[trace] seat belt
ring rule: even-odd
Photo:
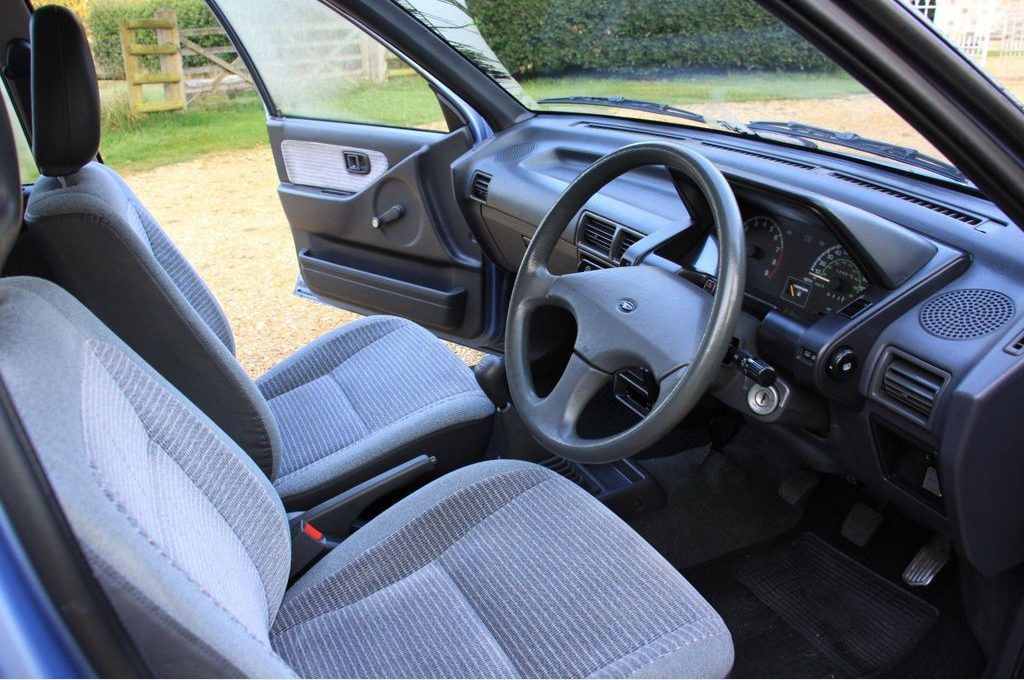
[[[14,39],[7,43],[5,54],[5,64],[3,68],[3,75],[11,85],[17,96],[12,98],[12,103],[16,109],[24,125],[27,136],[31,138],[31,122],[32,118],[31,103],[31,49],[29,41],[22,39]]]

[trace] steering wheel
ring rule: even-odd
[[[527,249],[513,288],[506,331],[506,361],[511,398],[531,434],[548,450],[567,459],[588,463],[607,463],[633,455],[654,444],[686,416],[710,386],[730,346],[742,305],[746,262],[742,219],[733,191],[719,170],[703,156],[677,143],[655,141],[629,144],[597,160],[573,180],[543,219]],[[625,172],[648,165],[663,165],[688,177],[706,197],[718,239],[718,282],[713,296],[672,272],[658,266],[643,264],[560,275],[551,274],[547,264],[566,226],[602,187]],[[594,439],[581,437],[576,430],[585,405],[622,369],[645,366],[658,384],[658,396],[648,414],[638,423],[614,435]],[[535,309],[550,305],[567,309],[576,319],[577,331],[573,351],[556,385],[543,396],[536,391],[531,375],[529,344],[530,319]]]

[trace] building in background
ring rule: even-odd
[[[1024,57],[1024,0],[911,0],[911,4],[935,24],[936,28],[945,35],[967,55],[979,65],[986,66],[991,57]],[[1014,75],[1024,76],[1023,72]]]

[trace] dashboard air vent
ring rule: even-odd
[[[477,171],[473,176],[471,188],[471,196],[482,202],[486,202],[490,184],[492,177],[485,173]]]
[[[889,401],[908,410],[909,414],[927,422],[931,417],[935,404],[948,376],[940,370],[901,352],[890,350],[881,379],[880,392]]]
[[[587,247],[607,258],[611,255],[612,247],[617,227],[611,222],[590,213],[584,213],[580,221],[577,240],[579,244]]]
[[[1024,355],[1024,332],[1022,332],[1009,344],[1003,350],[1014,356],[1019,356]]]
[[[747,149],[710,142],[704,141],[700,143],[704,146],[730,151],[734,153],[738,153],[802,169],[811,170],[815,168],[813,165],[806,163],[754,151]]]
[[[620,233],[619,239],[614,248],[613,257],[613,261],[618,262],[631,246],[641,240],[642,236],[633,232],[624,229]]]
[[[965,213],[961,211],[893,188],[839,172],[830,172],[830,176],[846,182],[858,185],[914,204],[928,209],[974,227],[985,221],[979,217]]]

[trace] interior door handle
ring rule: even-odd
[[[343,157],[345,166],[349,173],[366,175],[364,174],[369,174],[371,167],[369,156],[366,153],[353,151],[343,151]]]
[[[405,207],[401,204],[396,204],[379,215],[374,216],[371,220],[371,227],[375,229],[379,229],[388,224],[400,219],[405,213]]]

